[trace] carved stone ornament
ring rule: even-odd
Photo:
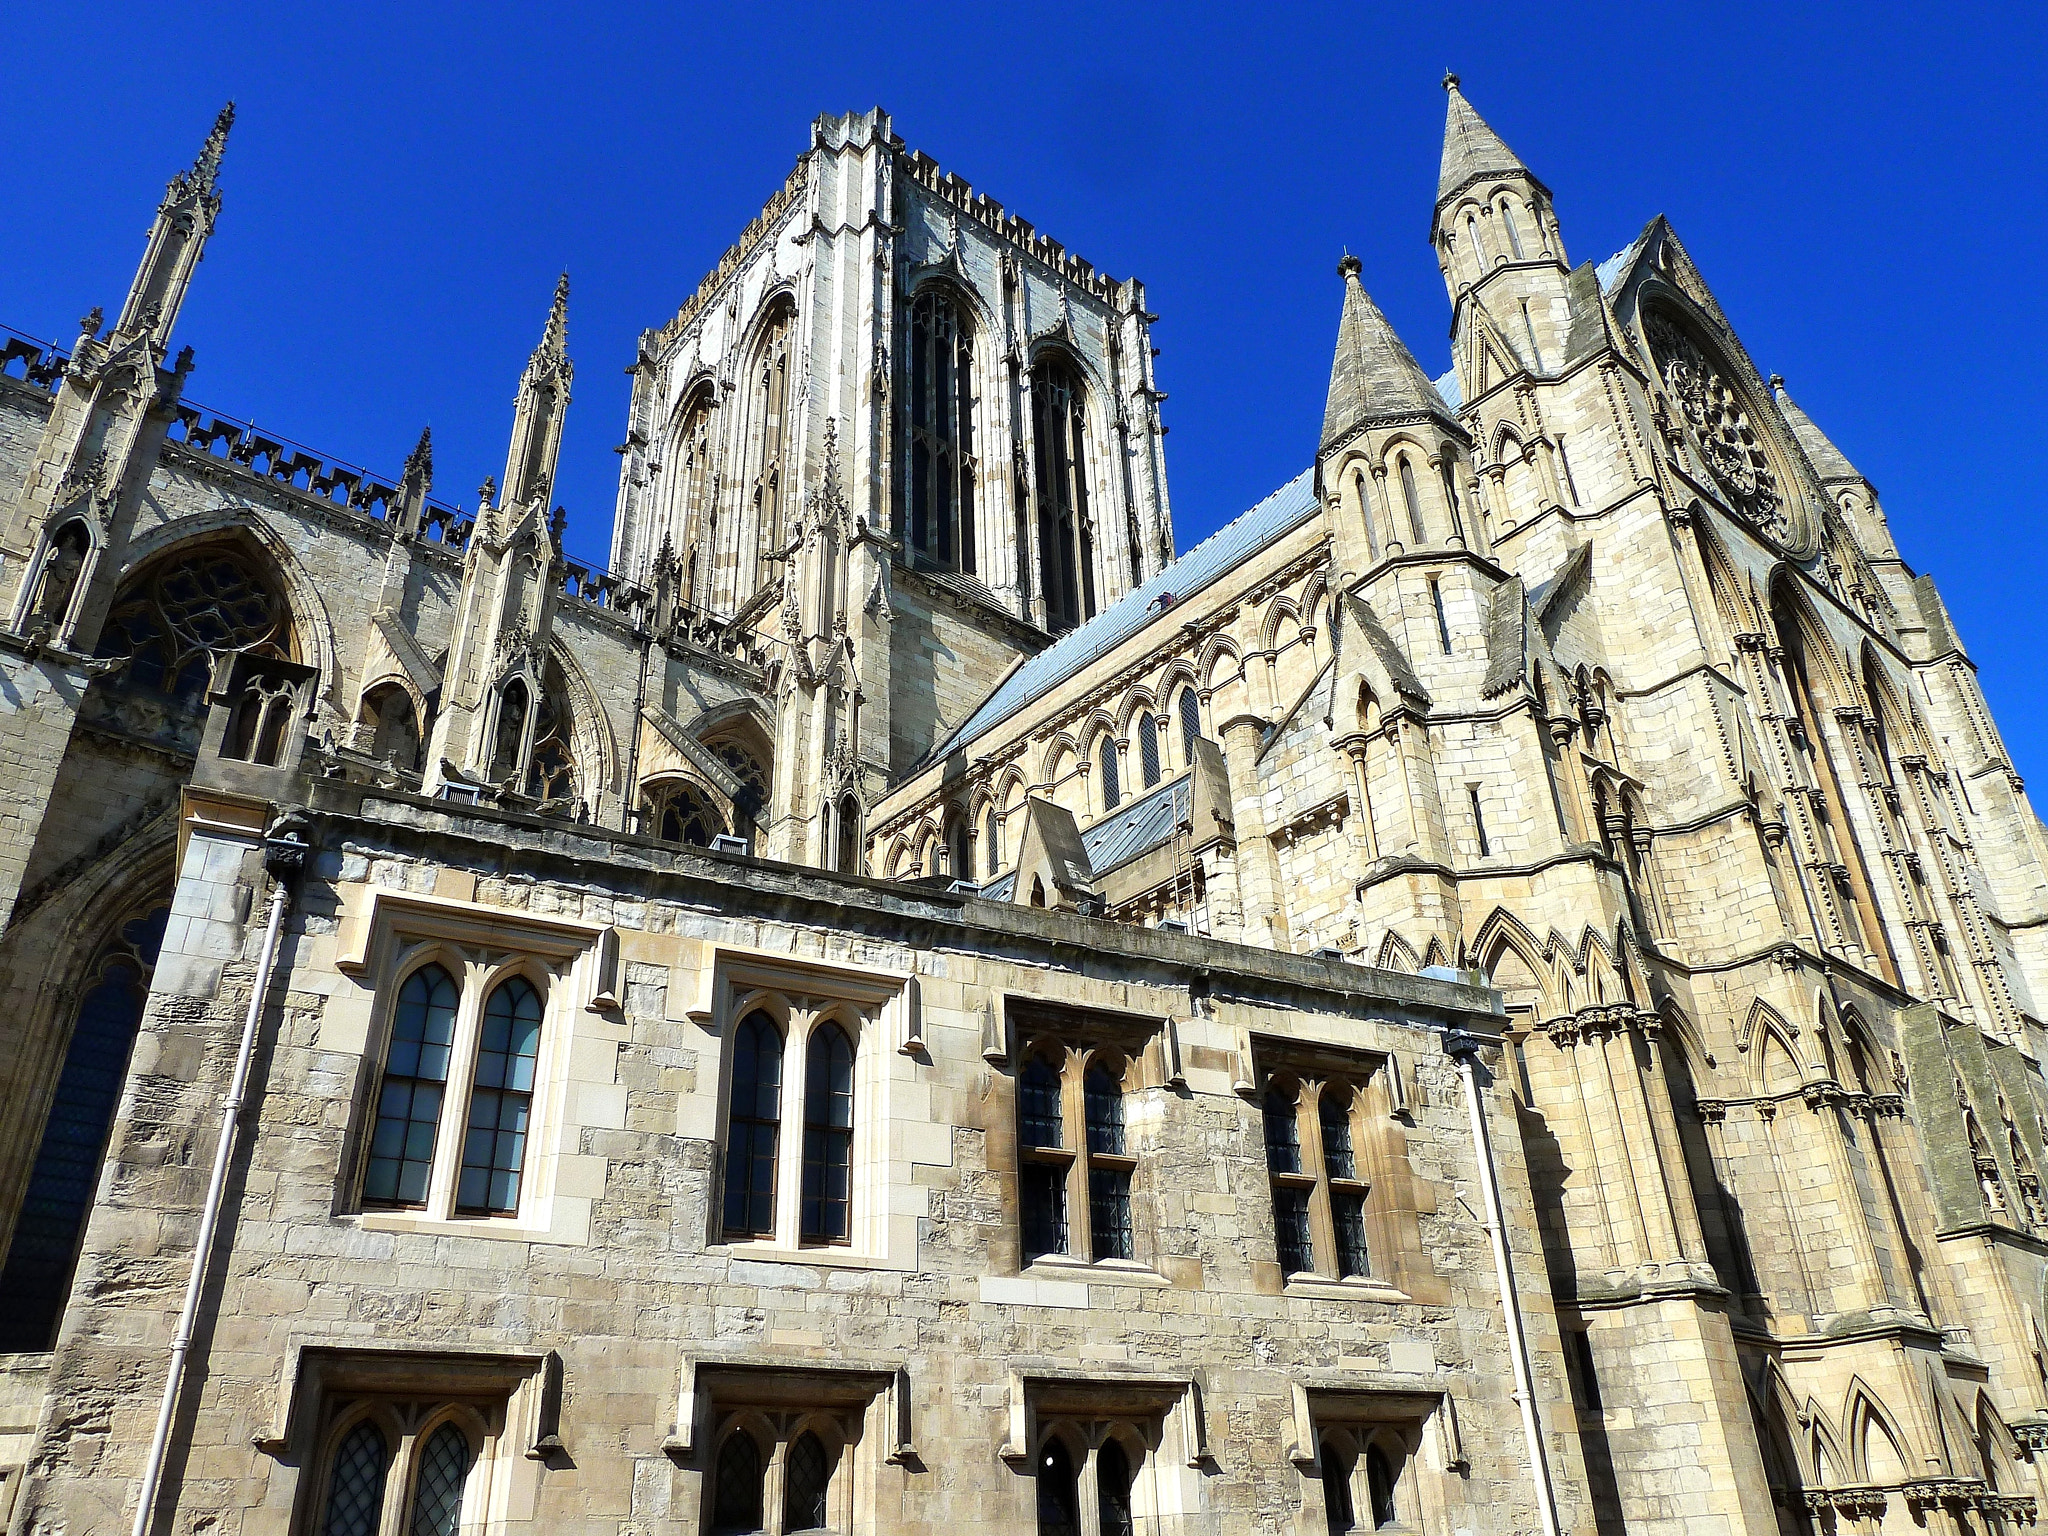
[[[1688,436],[1739,516],[1767,537],[1780,544],[1793,542],[1794,532],[1784,492],[1757,429],[1749,420],[1741,398],[1716,364],[1688,334],[1668,320],[1654,314],[1645,318],[1646,334],[1668,392],[1683,415]]]

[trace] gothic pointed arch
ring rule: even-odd
[[[1375,963],[1377,968],[1413,973],[1419,969],[1419,963],[1413,947],[1397,932],[1389,930],[1382,940]]]
[[[1910,1442],[1877,1395],[1860,1375],[1853,1377],[1846,1391],[1841,1421],[1852,1461],[1851,1474],[1857,1482],[1876,1484],[1894,1484],[1908,1480],[1915,1462],[1909,1455]]]

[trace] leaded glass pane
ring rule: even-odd
[[[1073,1461],[1063,1441],[1053,1439],[1048,1441],[1039,1456],[1036,1471],[1037,1536],[1080,1536],[1078,1485]]]
[[[786,1489],[784,1530],[793,1533],[822,1529],[826,1526],[831,1463],[824,1446],[815,1434],[805,1432],[790,1446],[785,1469]]]
[[[1025,1164],[1020,1173],[1023,1249],[1027,1262],[1043,1255],[1067,1252],[1068,1244],[1066,1213],[1066,1171],[1063,1167],[1045,1164]]]
[[[497,988],[486,1003],[474,1074],[457,1208],[470,1213],[515,1214],[519,1205],[540,1035],[542,1007],[539,992],[523,978],[513,977]]]
[[[463,1490],[470,1464],[470,1448],[466,1436],[453,1423],[445,1423],[431,1434],[421,1450],[408,1536],[456,1536],[460,1521]]]
[[[1178,713],[1180,722],[1184,760],[1192,764],[1194,753],[1194,743],[1202,734],[1199,698],[1194,689],[1190,687],[1182,689],[1178,697]]]
[[[1279,1088],[1269,1089],[1263,1100],[1264,1137],[1269,1168],[1274,1173],[1298,1174],[1302,1171],[1299,1126],[1293,1097]]]
[[[728,1235],[771,1236],[774,1230],[774,1195],[780,1122],[779,1097],[783,1042],[779,1031],[766,1012],[755,1011],[744,1020],[735,1035],[733,1071],[726,1150],[724,1227]]]
[[[1157,719],[1148,711],[1140,715],[1138,722],[1141,768],[1145,787],[1150,788],[1159,784],[1161,776],[1161,763]]]
[[[1336,1232],[1339,1272],[1343,1277],[1362,1276],[1370,1274],[1363,1194],[1355,1191],[1335,1191],[1332,1198],[1333,1215]]]
[[[1125,1153],[1125,1128],[1123,1093],[1118,1077],[1100,1063],[1089,1066],[1084,1078],[1084,1099],[1087,1127],[1088,1150],[1093,1153],[1121,1156]]]
[[[1342,1445],[1332,1438],[1325,1438],[1320,1448],[1321,1474],[1329,1536],[1348,1536],[1356,1527],[1355,1511],[1351,1493],[1351,1481],[1355,1467],[1355,1457]]]
[[[382,1432],[368,1420],[353,1425],[337,1447],[330,1477],[322,1536],[376,1536],[388,1469],[389,1450]]]
[[[1313,1270],[1313,1249],[1309,1218],[1309,1192],[1303,1189],[1276,1185],[1273,1190],[1278,1258],[1283,1275],[1306,1272]]]
[[[1122,797],[1119,756],[1115,739],[1106,733],[1101,737],[1098,752],[1099,757],[1103,802],[1105,811],[1115,810],[1119,805]]]
[[[718,1534],[758,1532],[763,1523],[763,1465],[760,1449],[751,1434],[741,1428],[729,1434],[720,1450],[716,1468],[712,1528]]]
[[[1025,1063],[1019,1086],[1020,1141],[1025,1147],[1058,1148],[1063,1146],[1061,1083],[1059,1072],[1042,1057],[1034,1056]]]
[[[1133,1256],[1130,1190],[1131,1175],[1127,1170],[1095,1168],[1089,1170],[1092,1258],[1130,1260]]]
[[[439,1118],[445,1096],[459,992],[449,973],[436,964],[414,971],[401,988],[388,1047],[364,1188],[365,1202],[417,1206],[426,1202]]]
[[[1129,1458],[1120,1442],[1112,1437],[1103,1443],[1096,1455],[1100,1536],[1132,1536],[1131,1488],[1133,1473]]]
[[[1331,1179],[1350,1180],[1357,1178],[1350,1126],[1350,1096],[1340,1089],[1325,1089],[1319,1097],[1318,1108],[1327,1172]]]
[[[828,1024],[813,1034],[807,1050],[801,1237],[807,1241],[845,1241],[850,1235],[851,1152],[853,1135],[853,1049],[844,1031]]]

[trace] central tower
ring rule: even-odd
[[[842,711],[841,764],[872,792],[931,749],[1016,661],[1118,600],[1174,557],[1147,312],[1140,282],[1112,280],[902,142],[881,111],[820,118],[790,178],[669,323],[642,336],[614,532],[614,561],[624,576],[671,593],[679,613],[756,632],[803,661],[781,677],[842,675],[856,709]]]

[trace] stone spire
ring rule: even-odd
[[[1392,417],[1430,415],[1452,424],[1456,421],[1430,380],[1362,286],[1360,260],[1347,254],[1337,268],[1345,283],[1344,303],[1328,392],[1322,442],[1324,450],[1371,421]]]
[[[533,500],[544,501],[551,494],[564,415],[574,371],[566,352],[566,317],[568,297],[568,273],[558,279],[543,335],[524,370],[515,404],[515,423],[503,488],[503,507],[515,518]]]
[[[114,329],[115,342],[145,341],[156,357],[161,359],[193,274],[218,215],[221,199],[216,184],[228,134],[235,119],[232,101],[222,108],[193,165],[172,177],[151,231],[145,253]]]
[[[1449,98],[1440,172],[1439,205],[1471,182],[1487,176],[1518,175],[1535,181],[1533,174],[1479,116],[1461,94],[1459,76],[1448,72],[1442,82]]]
[[[1814,468],[1824,482],[1847,479],[1861,481],[1866,479],[1811,420],[1786,392],[1782,376],[1773,375],[1769,381],[1779,408]]]

